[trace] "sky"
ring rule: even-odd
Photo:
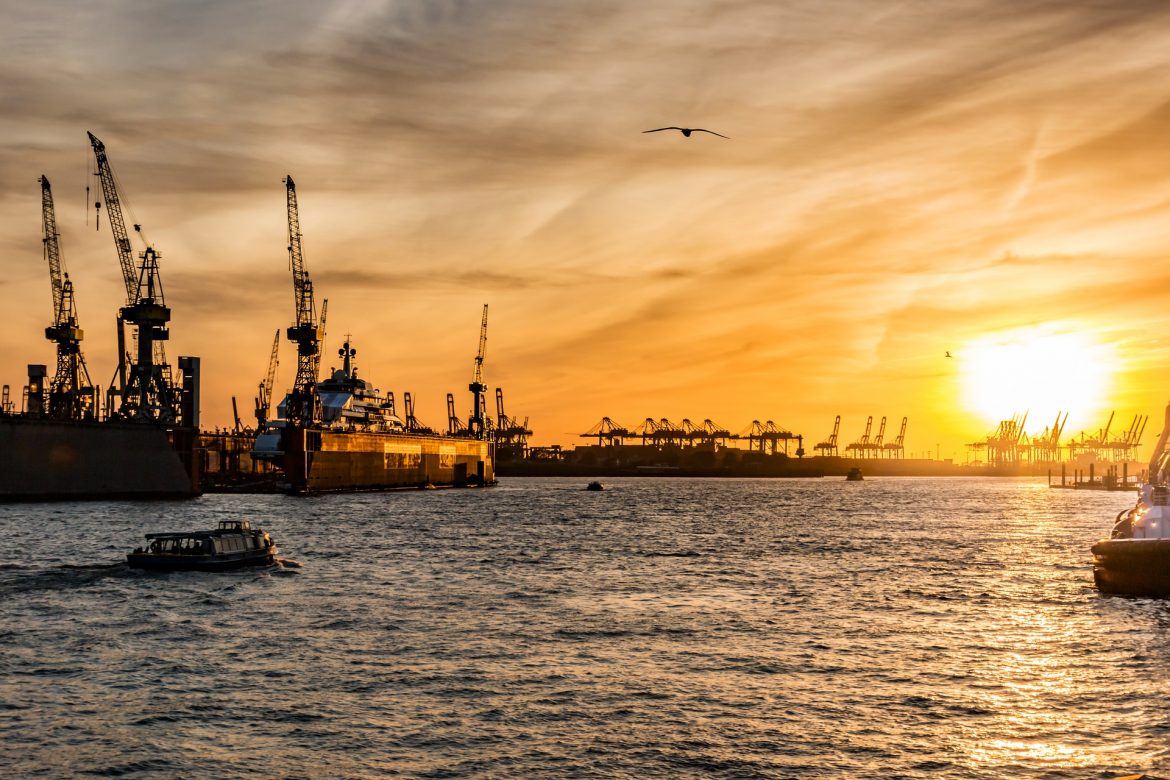
[[[1028,412],[1028,432],[1039,433],[1061,408],[1072,413],[1065,433],[1096,432],[1116,410],[1118,421],[1149,414],[1148,444],[1159,431],[1170,382],[1170,7],[1160,2],[773,0],[588,0],[324,0],[43,2],[9,4],[0,33],[0,301],[0,381],[20,387],[28,363],[52,363],[50,290],[41,247],[39,175],[52,181],[65,264],[74,282],[90,373],[107,385],[115,370],[115,315],[124,291],[109,231],[94,229],[91,131],[104,142],[130,214],[159,252],[166,301],[173,311],[168,354],[202,357],[204,426],[229,425],[233,394],[247,423],[274,335],[294,320],[282,177],[296,179],[306,266],[329,309],[325,367],[349,332],[362,374],[384,391],[413,392],[420,420],[442,427],[447,391],[467,408],[482,305],[491,307],[484,379],[504,390],[507,414],[529,418],[534,445],[573,444],[604,415],[632,428],[646,418],[711,419],[734,432],[767,419],[816,443],[842,415],[841,445],[860,436],[867,417],[909,418],[906,451],[959,458],[1001,420]],[[644,132],[667,125],[709,128],[730,137]],[[282,343],[280,377],[286,388],[296,370],[293,347]]]

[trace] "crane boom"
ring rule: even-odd
[[[43,175],[40,179],[42,191],[42,218],[44,253],[49,266],[53,303],[53,320],[55,325],[62,325],[65,321],[66,313],[64,308],[63,279],[63,272],[60,253],[59,236],[56,225],[54,203],[49,180]]]
[[[320,315],[320,320],[318,329],[319,339],[319,348],[313,359],[312,372],[311,374],[314,387],[319,380],[321,356],[323,350],[326,333],[326,322],[328,306],[328,299],[324,299],[322,305]]]
[[[110,226],[124,279],[128,306],[132,305],[138,297],[138,279],[133,258],[131,244],[122,213],[121,204],[114,176],[107,157],[104,143],[95,137],[92,132],[87,132],[94,152],[97,165],[97,175],[99,179],[107,212],[107,221]]]
[[[259,428],[263,428],[270,415],[274,383],[279,362],[280,332],[278,328],[275,334],[265,378],[260,382],[256,402],[255,414]]]
[[[482,383],[482,368],[485,357],[487,335],[488,315],[488,304],[484,304],[481,324],[480,335],[477,353],[475,360],[473,378],[473,383]]]
[[[316,323],[316,317],[312,283],[304,263],[301,233],[299,223],[299,213],[294,180],[290,175],[285,177],[289,259],[294,285],[294,302],[297,326]]]

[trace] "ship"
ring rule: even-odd
[[[461,435],[443,435],[418,424],[408,399],[406,420],[397,415],[393,399],[383,396],[372,384],[359,376],[353,360],[357,352],[348,339],[339,351],[343,365],[315,386],[312,421],[292,422],[289,417],[297,402],[291,393],[278,405],[278,418],[267,422],[255,439],[251,456],[276,464],[284,474],[286,491],[296,494],[366,491],[447,486],[477,486],[494,484],[495,442],[460,431]]]
[[[348,337],[338,352],[343,364],[322,381],[319,377],[328,301],[324,300],[318,313],[313,285],[305,264],[299,221],[299,208],[294,178],[285,176],[288,251],[295,303],[295,322],[285,330],[287,339],[297,346],[297,373],[291,389],[278,406],[275,420],[262,420],[252,449],[252,457],[276,464],[284,474],[286,492],[304,494],[457,486],[487,486],[495,483],[495,444],[488,429],[482,372],[486,340],[488,308],[484,307],[472,382],[468,386],[473,395],[473,410],[466,425],[454,426],[453,403],[449,395],[449,425],[447,434],[438,433],[417,422],[409,396],[405,396],[405,420],[397,414],[392,396],[383,396],[372,384],[359,376],[353,361],[357,353]],[[267,416],[258,403],[258,418]]]
[[[158,271],[159,254],[149,243],[135,261],[120,204],[120,197],[103,143],[89,133],[106,212],[125,283],[126,305],[119,310],[117,387],[110,386],[103,405],[100,389],[91,381],[81,348],[84,333],[78,322],[72,281],[64,270],[51,188],[47,177],[41,176],[43,245],[51,283],[54,319],[44,335],[57,346],[56,372],[50,377],[45,364],[29,364],[27,385],[21,390],[19,410],[5,384],[0,409],[0,500],[65,500],[119,498],[182,498],[200,494],[199,458],[195,457],[198,426],[200,360],[194,357],[179,357],[180,382],[174,380],[162,346],[169,335],[170,310],[165,303]],[[127,349],[127,341],[137,349],[132,356]],[[141,239],[140,226],[135,225],[135,234]]]
[[[1149,466],[1147,481],[1141,485],[1135,506],[1118,514],[1108,538],[1097,541],[1091,548],[1094,559],[1094,579],[1096,587],[1103,593],[1129,596],[1164,598],[1170,597],[1170,452],[1166,449],[1170,434],[1170,405],[1168,405],[1163,431],[1155,447]]]
[[[253,529],[248,520],[221,520],[216,529],[173,533],[153,533],[144,535],[150,544],[137,548],[126,556],[128,567],[156,571],[224,571],[251,566],[273,566],[277,561],[278,549],[268,533],[259,528]]]

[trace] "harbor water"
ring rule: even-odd
[[[1130,493],[1049,490],[1043,480],[988,479],[748,480],[609,479],[603,491],[585,491],[586,479],[514,479],[490,489],[310,497],[211,495],[188,501],[0,505],[0,774],[5,777],[256,778],[506,777],[1103,778],[1139,771],[1170,776],[1170,602],[1100,596],[1093,588],[1089,547],[1134,500]],[[149,574],[126,568],[125,556],[148,532],[199,529],[239,516],[269,530],[285,556],[302,566],[226,573]]]

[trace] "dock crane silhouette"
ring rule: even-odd
[[[473,396],[473,408],[467,428],[470,435],[476,438],[483,438],[486,432],[485,409],[486,403],[484,394],[488,387],[483,381],[482,370],[486,348],[488,316],[488,304],[484,304],[483,309],[477,354],[474,361],[473,378],[468,387]]]
[[[57,366],[48,388],[48,415],[53,418],[73,420],[92,419],[96,416],[98,392],[92,383],[80,344],[84,335],[77,318],[72,282],[64,269],[55,217],[55,208],[49,180],[41,175],[43,243],[44,252],[49,268],[53,302],[53,324],[44,330],[46,338],[56,344]],[[30,413],[44,413],[43,396],[40,403],[34,403],[31,392],[35,382],[30,381]]]

